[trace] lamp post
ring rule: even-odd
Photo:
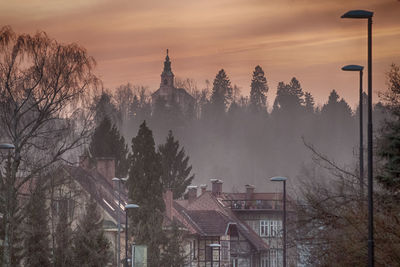
[[[130,209],[134,209],[139,208],[139,206],[135,204],[127,204],[125,207],[126,220],[125,223],[126,224],[125,231],[125,258],[127,264],[128,262],[128,210]]]
[[[115,177],[115,178],[112,179],[113,182],[118,182],[118,200],[117,217],[118,236],[117,239],[117,252],[118,250],[117,257],[117,267],[120,267],[120,232],[121,228],[120,217],[120,207],[121,203],[120,198],[120,185],[121,179]]]
[[[362,10],[353,10],[345,13],[341,18],[360,19],[368,19],[368,128],[367,132],[368,136],[368,267],[374,267],[374,248],[373,225],[373,165],[372,158],[373,154],[372,147],[372,85],[372,22],[373,12]]]
[[[209,245],[211,249],[211,267],[215,267],[213,265],[213,254],[214,248],[220,248],[221,246],[221,245],[217,243],[214,243]],[[219,264],[218,264],[218,267],[221,265]]]
[[[359,156],[359,161],[360,175],[359,173],[360,191],[361,197],[365,196],[364,195],[364,175],[363,144],[363,103],[362,94],[363,90],[362,85],[363,70],[364,66],[354,65],[347,65],[343,67],[342,68],[343,71],[358,71],[359,73],[359,123],[360,135]]]
[[[274,182],[283,182],[283,222],[282,226],[283,234],[283,267],[286,267],[286,182],[287,178],[285,177],[273,177],[269,179]]]

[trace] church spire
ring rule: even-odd
[[[164,63],[164,67],[163,71],[161,75],[161,85],[173,87],[173,83],[174,75],[172,72],[170,59],[169,56],[169,49],[166,49],[166,55]]]
[[[172,72],[171,68],[171,64],[168,53],[169,51],[167,48],[166,53],[167,51],[165,60],[164,65],[164,72]]]

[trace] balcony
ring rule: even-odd
[[[222,200],[229,203],[231,210],[238,211],[281,211],[283,208],[282,201],[280,200],[262,200],[253,199],[249,200]]]

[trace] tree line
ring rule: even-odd
[[[130,217],[132,233],[138,241],[149,246],[149,266],[160,266],[161,262],[172,266],[182,260],[179,251],[180,236],[174,225],[168,234],[160,232],[164,208],[162,193],[171,188],[175,198],[181,197],[185,189],[192,181],[203,182],[212,177],[226,178],[226,184],[261,183],[262,178],[279,174],[293,177],[301,171],[306,177],[315,177],[318,183],[301,186],[303,204],[299,213],[304,220],[296,220],[305,232],[295,238],[314,236],[317,243],[305,244],[304,248],[318,255],[316,263],[340,262],[338,257],[349,251],[346,263],[360,260],[364,249],[358,250],[353,244],[362,246],[364,212],[360,208],[364,198],[355,192],[353,174],[356,168],[352,151],[357,143],[358,130],[357,126],[358,110],[353,112],[345,100],[332,90],[326,103],[316,107],[312,95],[303,89],[299,80],[292,78],[289,83],[279,82],[271,111],[267,110],[269,88],[266,76],[260,65],[254,68],[249,97],[242,96],[238,87],[232,84],[224,69],[218,71],[211,88],[198,89],[195,82],[190,79],[176,81],[177,87],[184,87],[194,98],[192,109],[182,110],[178,103],[152,102],[147,87],[128,84],[117,87],[114,93],[100,92],[101,83],[93,73],[95,60],[88,55],[85,49],[75,44],[62,45],[42,32],[32,35],[15,33],[9,26],[0,29],[0,131],[2,138],[16,147],[13,151],[0,151],[3,167],[0,173],[0,210],[2,214],[0,233],[3,244],[1,248],[1,264],[5,266],[17,266],[21,263],[45,266],[73,266],[70,261],[86,266],[101,266],[94,258],[107,255],[108,245],[103,236],[92,201],[88,200],[85,214],[76,228],[71,229],[65,214],[61,213],[50,233],[46,228],[32,226],[51,224],[48,219],[47,192],[53,189],[51,176],[66,162],[70,162],[86,149],[93,163],[97,156],[112,156],[116,159],[117,175],[128,175],[128,190],[130,200],[140,205],[139,216]],[[376,228],[381,238],[397,238],[398,152],[399,69],[394,65],[388,75],[391,86],[380,102],[374,106],[375,130],[382,129],[378,150],[381,167],[377,182],[382,186],[376,197],[379,210]],[[391,264],[386,255],[396,263],[398,249],[393,245],[381,243],[383,248],[380,260],[384,264]],[[339,162],[334,162],[306,150],[301,137]],[[327,171],[309,167],[311,157],[328,164]],[[35,180],[39,181],[28,196],[22,194],[23,188]],[[323,187],[332,174],[337,178],[337,184]],[[333,168],[339,163],[345,163],[345,168]],[[132,140],[131,148],[125,143],[125,139]],[[331,201],[321,201],[327,195]]]

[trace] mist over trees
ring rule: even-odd
[[[125,109],[120,131],[129,141],[138,130],[140,123],[146,120],[153,133],[156,144],[162,144],[171,129],[190,157],[195,177],[193,184],[207,183],[211,177],[222,179],[226,188],[231,189],[233,185],[239,188],[245,184],[251,183],[266,189],[265,178],[280,175],[291,177],[291,183],[297,185],[296,176],[304,164],[311,162],[312,153],[303,145],[303,139],[310,143],[339,163],[352,166],[358,151],[358,109],[352,111],[347,101],[339,96],[336,90],[332,90],[322,105],[317,105],[312,94],[302,87],[301,81],[295,77],[278,83],[276,97],[268,100],[266,95],[269,90],[268,82],[268,73],[264,73],[262,66],[256,66],[253,72],[248,74],[252,79],[249,85],[250,92],[249,96],[242,95],[239,87],[231,84],[229,74],[222,69],[217,72],[214,81],[206,83],[206,88],[199,88],[193,79],[176,79],[176,86],[185,88],[195,99],[193,109],[189,114],[182,111],[177,103],[167,103],[162,98],[151,104],[151,91],[143,86],[124,85],[119,87],[112,95],[110,103],[117,109]],[[374,117],[378,122],[385,117],[378,102]],[[121,90],[131,101],[122,103]],[[268,103],[272,104],[268,112]],[[112,123],[118,124],[118,120]]]
[[[297,219],[290,224],[289,228],[290,246],[296,246],[303,255],[302,260],[306,266],[358,266],[367,265],[367,242],[368,238],[367,223],[368,214],[366,194],[363,194],[360,188],[359,173],[354,166],[345,166],[337,164],[331,159],[317,151],[314,147],[308,145],[313,154],[314,162],[303,167],[298,176],[302,182],[295,195],[299,200],[296,206]],[[377,105],[378,112],[385,108],[387,114],[386,119],[378,124],[375,135],[375,141],[376,152],[373,158],[375,171],[374,176],[374,218],[375,260],[376,266],[398,266],[400,262],[400,232],[399,223],[400,219],[399,196],[400,140],[399,115],[400,105],[400,68],[393,64],[388,74],[388,87],[381,95],[382,104]],[[346,106],[338,100],[336,93],[332,92],[330,99],[331,107],[338,105],[342,106],[342,111],[348,110]],[[325,180],[320,178],[325,176]]]

